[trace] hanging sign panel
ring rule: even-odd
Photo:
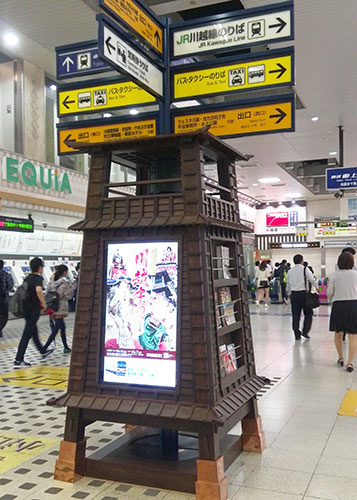
[[[114,26],[104,17],[98,15],[98,37],[99,55],[106,61],[116,70],[121,73],[134,80],[139,85],[155,95],[159,97],[163,97],[163,71],[159,67],[155,65],[141,52],[135,48],[133,42],[130,42],[124,32],[118,27]]]
[[[278,55],[274,58],[274,53],[270,53],[268,57],[258,58],[254,57],[246,58],[240,61],[238,60],[233,63],[216,66],[201,64],[201,68],[195,69],[192,71],[178,71],[173,76],[173,80],[174,100],[192,98],[200,96],[208,96],[219,93],[234,92],[264,87],[269,87],[293,84],[293,49],[289,49],[289,55],[285,49],[282,55]]]
[[[99,58],[97,41],[93,40],[74,44],[56,47],[56,57],[57,79],[63,79],[70,78],[108,71],[112,71],[112,68]]]
[[[211,126],[209,130],[211,134],[221,137],[231,137],[287,131],[294,131],[294,101],[292,97],[284,101],[278,101],[271,104],[267,104],[242,106],[231,108],[220,108],[200,113],[181,114],[174,117],[174,129],[175,133],[185,133],[194,131],[209,125]]]
[[[159,21],[154,14],[136,0],[99,0],[99,6],[103,8],[106,12],[113,16],[115,20],[123,24],[142,39],[149,47],[154,49],[161,54],[163,54],[163,29]]]
[[[336,168],[326,168],[326,190],[352,189],[357,188],[357,167],[351,167],[343,168],[340,167]]]
[[[150,137],[156,136],[157,130],[157,121],[155,117],[151,119],[145,119],[129,121],[117,120],[116,122],[112,120],[107,122],[103,125],[98,123],[98,121],[94,124],[90,124],[83,126],[85,122],[80,122],[81,126],[78,127],[78,122],[68,124],[68,123],[58,127],[58,155],[72,154],[80,151],[69,146],[69,141],[74,141],[80,143],[88,143],[92,144],[137,138]]]
[[[67,85],[63,87],[59,86],[57,91],[59,116],[63,116],[76,114],[82,114],[97,113],[103,110],[120,108],[135,105],[141,105],[155,103],[156,99],[150,94],[138,86],[136,83],[130,82],[116,81],[110,80],[106,83],[92,82],[87,82],[87,85],[78,85],[71,87]]]
[[[232,48],[290,40],[294,38],[293,27],[293,2],[287,2],[276,5],[270,5],[262,8],[241,10],[234,13],[224,14],[220,16],[215,16],[174,25],[171,28],[173,57],[178,58],[192,54],[197,55],[212,52],[221,52]]]

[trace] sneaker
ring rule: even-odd
[[[265,310],[268,311],[269,309],[269,305],[267,304],[265,304]]]
[[[64,348],[63,353],[67,354],[65,353],[71,353],[71,349],[69,348]]]
[[[27,362],[23,361],[17,361],[15,360],[13,364],[13,365],[15,368],[20,367],[31,367],[31,364]]]
[[[49,349],[47,350],[42,354],[42,358],[46,358],[51,354],[53,353],[54,349]]]
[[[260,306],[260,302],[257,300],[256,299],[255,303],[257,306],[258,308]]]

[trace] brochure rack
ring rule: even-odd
[[[235,161],[247,158],[204,130],[195,133],[161,136],[149,139],[124,140],[110,144],[85,145],[73,143],[72,146],[92,154],[85,219],[71,228],[84,232],[83,252],[68,390],[66,394],[51,399],[48,404],[67,408],[65,431],[55,471],[55,478],[66,481],[74,481],[85,475],[196,493],[198,499],[223,500],[227,498],[227,487],[224,471],[242,450],[260,452],[264,447],[264,435],[257,409],[256,392],[267,383],[265,378],[256,376],[243,262],[242,227],[239,216]],[[146,379],[144,384],[126,383],[129,363],[123,362],[116,368],[119,382],[105,381],[105,318],[108,299],[108,246],[109,242],[144,244],[177,241],[178,254],[176,358],[176,381],[173,387],[150,385]],[[97,420],[127,424],[128,432],[91,456],[85,455],[85,427]],[[111,173],[119,165],[128,165],[136,176],[132,182],[110,182]],[[229,351],[230,369],[222,359],[222,345]],[[243,435],[227,435],[241,421]],[[215,178],[208,177],[207,168],[215,173]]]

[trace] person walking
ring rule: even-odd
[[[283,259],[278,270],[278,274],[281,287],[282,296],[283,304],[287,306],[287,295],[286,291],[287,283],[287,277],[288,273],[287,260]]]
[[[266,261],[262,261],[259,266],[258,270],[256,274],[257,289],[257,297],[256,304],[259,308],[260,302],[264,297],[265,306],[265,310],[269,310],[268,300],[269,302],[269,279],[271,276],[271,271],[268,269]]]
[[[64,320],[68,315],[69,305],[69,301],[73,296],[73,286],[71,286],[67,278],[68,272],[68,266],[62,264],[57,267],[57,269],[52,279],[47,286],[46,292],[56,292],[59,301],[58,310],[54,312],[52,316],[54,321],[51,334],[48,339],[44,347],[46,351],[50,345],[54,340],[58,332],[60,332],[63,345],[64,353],[70,353],[71,351],[67,343],[66,334],[66,326]]]
[[[337,353],[339,357],[337,362],[340,366],[344,366],[344,361],[342,349],[342,342],[344,331],[348,334],[349,341],[348,360],[346,367],[347,372],[351,372],[355,369],[353,363],[357,347],[357,270],[354,269],[354,257],[352,253],[348,252],[342,252],[338,259],[338,270],[333,273],[329,281],[327,293],[329,299],[332,303],[332,308],[330,318],[330,331],[334,332],[334,340]]]
[[[293,259],[295,266],[287,273],[287,295],[290,296],[292,312],[292,326],[296,340],[300,340],[302,336],[307,339],[311,338],[308,335],[312,325],[313,309],[306,306],[306,297],[308,289],[308,283],[317,288],[319,287],[310,270],[303,265],[304,260],[302,255],[296,254]],[[304,311],[304,320],[302,332],[300,329],[301,312]]]
[[[3,269],[4,265],[4,261],[0,259],[0,338],[4,337],[3,336],[3,330],[8,322],[9,312],[8,304],[9,298],[9,292],[13,291],[14,286],[14,282],[12,276],[7,272]]]
[[[24,361],[24,356],[30,340],[32,338],[36,347],[41,354],[45,358],[53,352],[53,349],[47,351],[42,345],[38,336],[37,322],[40,316],[41,310],[45,311],[46,307],[43,292],[43,278],[42,276],[44,264],[41,258],[35,257],[30,262],[31,274],[26,277],[24,281],[28,284],[27,295],[27,299],[25,305],[25,326],[18,348],[14,363],[14,367],[31,367],[30,363]]]

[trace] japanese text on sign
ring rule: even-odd
[[[252,88],[292,82],[292,55],[282,57],[268,58],[247,62],[238,63],[227,66],[197,70],[188,72],[178,73],[174,76],[174,95],[175,99],[186,98],[191,98],[196,96],[247,89]]]
[[[59,129],[59,154],[71,154],[76,150],[67,145],[67,141],[71,141],[87,143],[97,143],[114,141],[128,139],[147,137],[152,137],[156,135],[156,120],[153,119],[134,122],[130,122],[86,127],[80,128],[71,128]]]
[[[146,41],[153,47],[161,53],[163,52],[163,30],[148,16],[145,13],[142,9],[131,0],[103,0],[103,5],[108,8],[112,12],[118,16],[119,20],[123,20],[128,25]]]
[[[175,57],[226,48],[258,42],[263,42],[291,36],[291,14],[290,10],[275,13],[256,16],[243,19],[239,19],[188,29],[180,29],[174,32],[173,37],[173,49]]]
[[[70,90],[59,90],[59,115],[86,113],[98,112],[103,109],[118,108],[118,107],[150,103],[155,102],[155,98],[132,82],[122,82],[120,83],[113,83],[102,85]]]
[[[211,125],[210,132],[220,137],[260,133],[268,131],[292,130],[293,126],[293,118],[292,120],[293,107],[292,102],[285,102],[274,105],[267,105],[233,109],[228,110],[175,117],[175,133],[181,133],[190,132],[201,128],[207,125]]]
[[[326,187],[331,190],[338,189],[349,189],[357,187],[357,167],[349,167],[347,168],[340,168],[326,169]]]

